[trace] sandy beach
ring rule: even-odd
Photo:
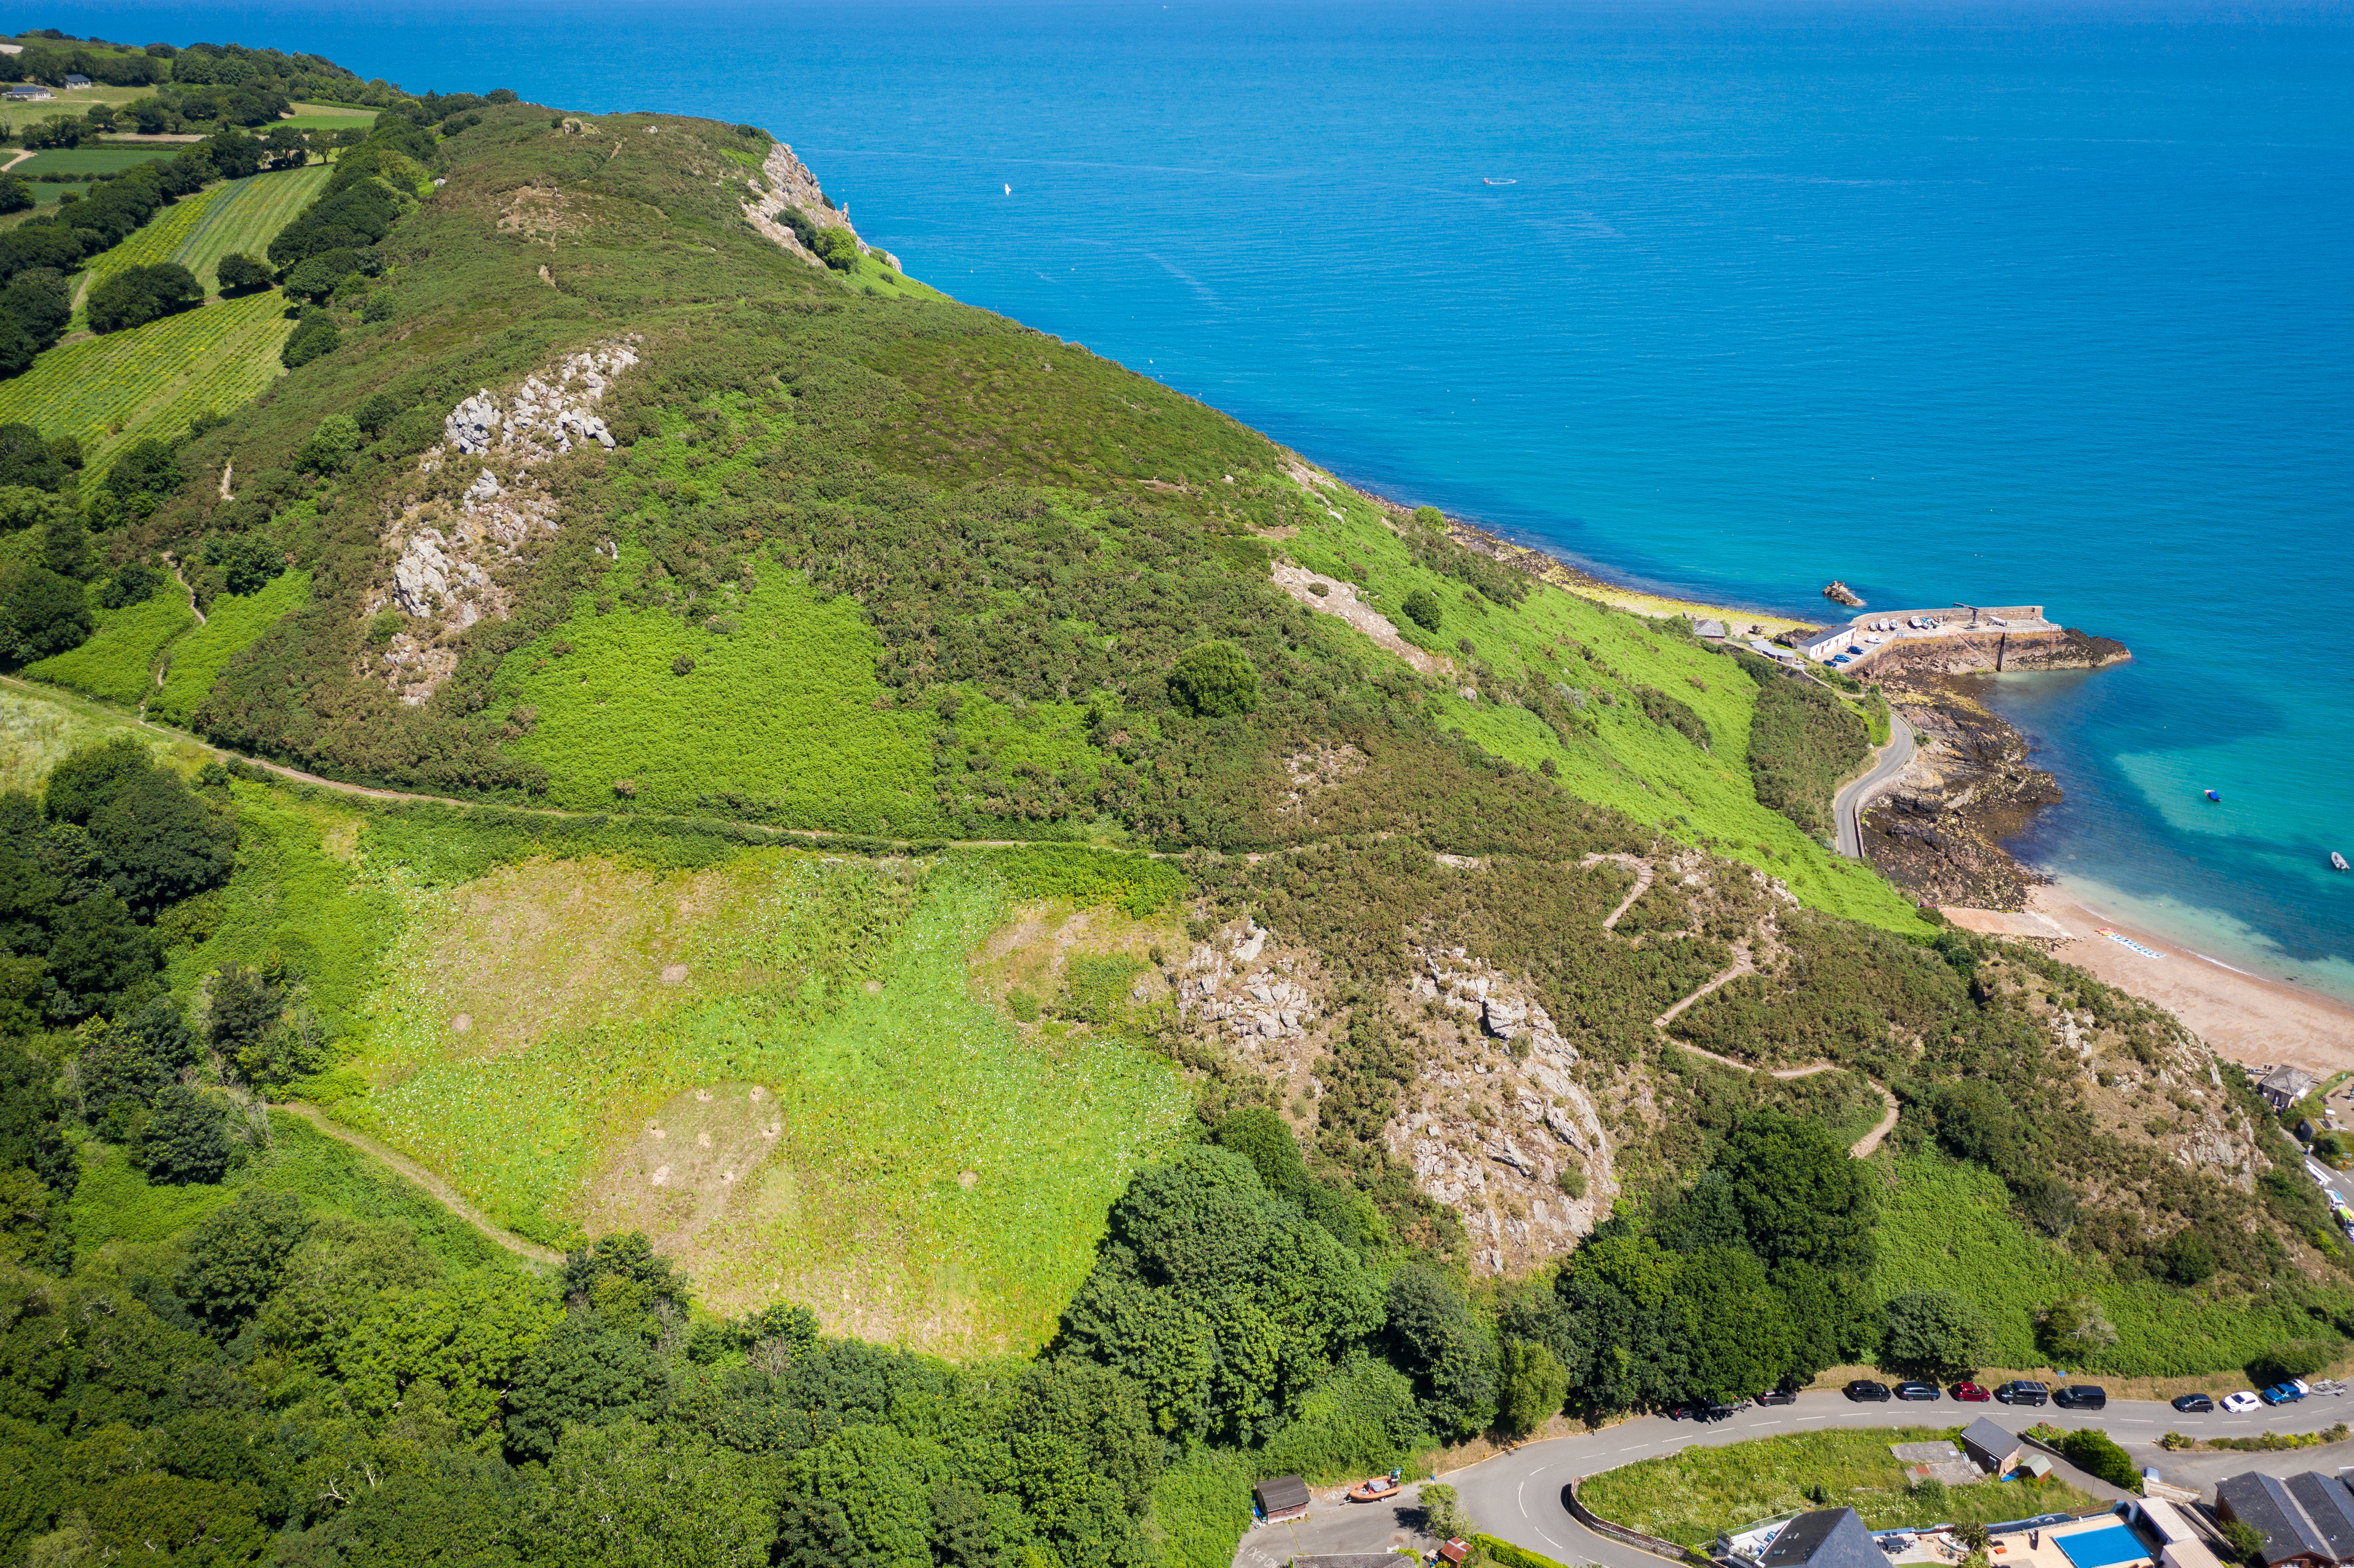
[[[2323,1075],[2354,1066],[2354,1007],[2308,991],[2232,969],[2178,943],[2125,925],[2076,901],[2057,885],[2042,885],[2031,893],[2030,909],[2070,939],[2057,955],[2114,986],[2168,1010],[2220,1054],[2248,1065],[2287,1063]],[[2159,956],[2153,957],[2100,933],[2105,928]],[[2018,934],[2040,934],[2023,926]]]

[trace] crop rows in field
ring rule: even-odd
[[[88,265],[89,284],[135,266],[174,261],[189,268],[208,294],[217,291],[217,269],[221,257],[237,250],[261,257],[279,231],[317,196],[332,169],[318,164],[295,170],[258,175],[222,184],[185,198]]]
[[[119,333],[66,344],[43,354],[30,371],[0,385],[0,421],[34,423],[47,438],[72,434],[80,440],[90,467],[84,482],[93,483],[115,451],[135,439],[179,435],[196,414],[233,409],[257,396],[280,372],[279,352],[292,325],[282,314],[283,298],[273,291],[223,301]]]
[[[184,198],[154,217],[149,223],[88,263],[86,289],[105,278],[133,268],[179,260],[175,253],[188,238],[210,207],[228,195],[233,186],[217,185]]]
[[[322,163],[297,169],[259,175],[228,184],[207,207],[170,260],[190,268],[209,293],[217,289],[217,268],[221,257],[236,251],[264,258],[270,240],[321,193],[333,169]]]

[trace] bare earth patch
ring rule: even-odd
[[[1389,619],[1360,599],[1354,584],[1320,576],[1296,566],[1278,562],[1272,567],[1273,580],[1283,590],[1312,610],[1338,617],[1425,674],[1452,673],[1453,662],[1417,648],[1403,638]],[[1321,585],[1326,591],[1320,595],[1311,585]]]

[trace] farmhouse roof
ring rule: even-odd
[[[2291,1101],[2305,1097],[2319,1082],[2318,1078],[2294,1066],[2283,1065],[2273,1068],[2259,1080],[2259,1087],[2283,1095]]]
[[[64,84],[69,88],[85,87],[91,85],[91,79],[86,76],[75,73],[69,73],[63,78]]]
[[[1758,1559],[1759,1568],[1885,1568],[1886,1560],[1852,1507],[1800,1514],[1783,1528]]]

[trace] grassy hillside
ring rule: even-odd
[[[1220,1564],[1232,1557],[1254,1475],[1371,1473],[1462,1440],[1923,1357],[1913,1326],[1946,1324],[1956,1365],[2048,1355],[2130,1372],[2327,1358],[2354,1329],[2353,1263],[2271,1116],[2173,1021],[2042,955],[1945,930],[1819,842],[1829,796],[1882,720],[1868,696],[1792,680],[1513,570],[1436,524],[1347,491],[1235,421],[1085,351],[957,303],[849,245],[766,132],[668,115],[566,116],[500,93],[397,100],[331,173],[258,176],[164,211],[111,260],[280,248],[328,294],[299,329],[271,291],[57,347],[0,389],[0,417],[80,437],[89,467],[25,444],[13,461],[52,475],[0,550],[0,607],[34,683],[1,690],[0,960],[0,1436],[36,1503],[0,1519],[0,1555],[60,1563],[129,1552],[139,1520],[200,1517],[222,1560],[363,1561],[392,1550],[450,1561]],[[312,58],[204,48],[166,55],[178,103],[237,82],[393,98]],[[191,626],[178,588],[80,627],[114,573],[170,559],[207,619]],[[301,786],[129,723],[143,697],[156,720],[338,782]],[[56,1348],[53,1323],[109,1316],[143,1348],[135,1365]],[[297,1098],[400,1165],[408,1186],[269,1105]],[[768,238],[780,186],[831,268]],[[100,1467],[52,1433],[127,1432]]]

